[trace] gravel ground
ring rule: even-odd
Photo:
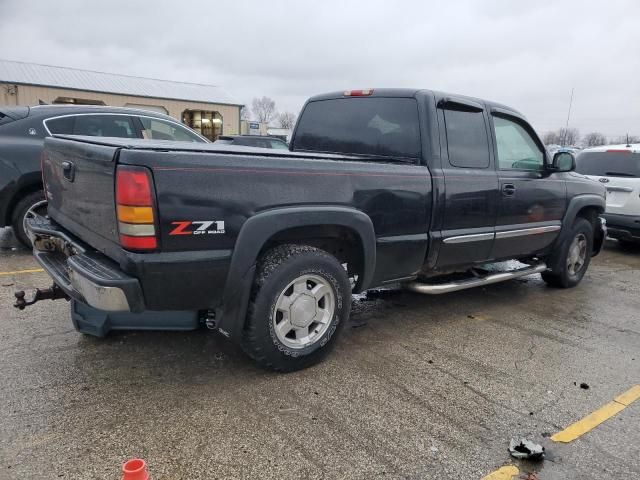
[[[640,400],[571,444],[557,444],[547,438],[640,382],[640,248],[622,248],[612,240],[595,260],[581,286],[571,290],[548,289],[538,276],[434,298],[398,291],[375,292],[355,298],[351,324],[326,362],[305,371],[284,375],[265,372],[254,366],[236,347],[217,334],[205,330],[185,333],[136,332],[112,334],[103,340],[82,335],[73,330],[66,301],[43,301],[22,312],[12,308],[14,290],[50,286],[48,275],[38,272],[0,275],[0,412],[0,478],[119,479],[121,462],[134,456],[146,459],[153,479],[272,478],[369,478],[477,479],[512,461],[506,451],[511,437],[528,437],[547,446],[548,458],[541,464],[517,464],[522,472],[536,472],[539,479],[640,479]],[[8,229],[0,230],[0,272],[38,268],[29,252],[14,247]]]

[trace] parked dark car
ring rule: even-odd
[[[44,138],[53,134],[74,134],[92,136],[131,138],[143,138],[157,140],[174,140],[205,143],[207,140],[169,116],[147,111],[124,108],[97,106],[44,105],[32,107],[8,107],[0,106],[0,227],[11,225],[18,240],[27,246],[31,246],[24,230],[24,217],[32,209],[41,209],[45,206],[40,168],[41,156]]]
[[[289,148],[288,144],[280,138],[270,136],[248,135],[238,135],[234,136],[227,135],[221,136],[213,143],[220,145],[224,144],[229,145],[254,147],[271,149],[288,150]]]
[[[383,89],[331,93],[314,97],[305,104],[293,135],[290,151],[176,144],[162,145],[133,139],[47,138],[43,170],[49,203],[49,218],[38,216],[26,220],[37,261],[47,270],[56,284],[40,298],[69,297],[103,311],[120,312],[155,312],[156,317],[130,315],[110,324],[107,312],[76,321],[78,330],[101,335],[111,328],[151,327],[167,329],[172,325],[157,311],[190,311],[241,345],[260,365],[278,370],[297,370],[319,361],[330,350],[349,317],[352,293],[397,282],[416,293],[441,294],[539,273],[551,287],[575,287],[585,276],[591,257],[600,251],[607,231],[600,217],[605,208],[605,186],[574,172],[574,155],[563,151],[550,158],[535,131],[521,114],[505,105],[427,90]],[[23,292],[17,292],[19,309],[28,305]]]

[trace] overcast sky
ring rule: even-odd
[[[326,91],[372,87],[418,87],[482,97],[507,104],[522,111],[542,133],[565,125],[571,89],[576,88],[569,126],[578,127],[582,134],[597,130],[609,135],[640,134],[640,0],[546,0],[348,1],[185,1],[46,1],[0,0],[0,58],[221,86],[247,105],[254,96],[272,96],[280,110],[298,111],[308,96]]]

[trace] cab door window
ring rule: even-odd
[[[444,113],[446,128],[447,144],[449,161],[452,166],[463,168],[488,168],[490,164],[489,147],[487,132],[485,125],[484,116],[482,111],[468,111],[445,109]]]
[[[503,170],[528,170],[539,171],[544,168],[544,153],[533,138],[521,124],[503,117],[494,116],[493,121],[497,148],[498,164],[499,168]]]

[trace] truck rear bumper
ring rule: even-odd
[[[27,232],[34,246],[33,252],[36,259],[63,291],[72,298],[101,310],[113,312],[141,312],[145,310],[144,300],[139,280],[120,271],[119,266],[102,254],[87,250],[83,244],[43,217],[35,216],[27,220]]]

